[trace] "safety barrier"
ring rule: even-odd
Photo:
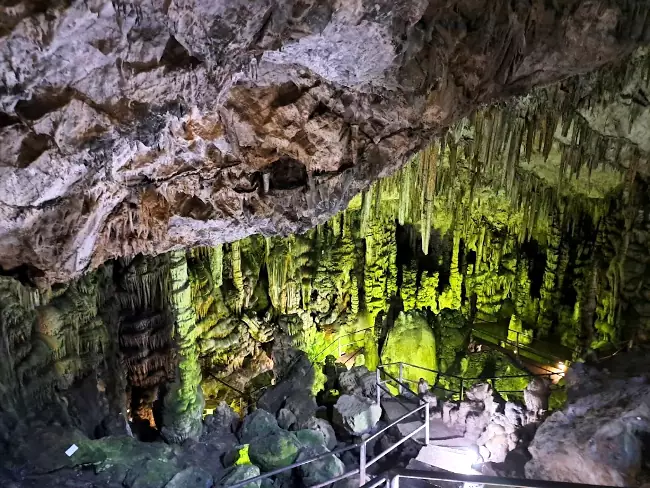
[[[308,488],[321,488],[346,478],[359,474],[360,486],[366,484],[368,468],[376,463],[409,439],[424,430],[425,444],[429,444],[430,430],[429,403],[423,403],[366,439],[360,442],[306,459],[292,464],[231,485],[229,488],[240,488],[252,483],[286,472],[324,458],[359,448],[359,468],[351,470],[325,482],[313,485]],[[395,426],[413,415],[423,421],[422,425],[369,460],[367,458],[367,445]],[[422,413],[424,413],[424,419],[422,420]]]
[[[541,488],[613,488],[605,486],[553,481],[528,479],[506,478],[493,476],[475,475],[468,475],[445,472],[434,472],[405,469],[395,469],[387,472],[379,476],[362,486],[362,488],[375,488],[381,486],[392,488],[399,488],[401,479],[411,479],[437,482],[444,481],[458,483],[465,483],[478,486],[482,485],[502,487]]]
[[[538,339],[531,338],[531,343],[522,342],[520,338],[523,334],[523,332],[508,328],[505,337],[496,334],[480,327],[473,327],[472,332],[474,336],[491,343],[499,345],[506,345],[511,346],[514,353],[519,356],[522,351],[554,363],[562,363],[571,361],[580,355],[578,351],[574,349]],[[555,354],[532,346],[532,343],[543,344],[554,350],[561,348],[570,353],[568,357]],[[516,339],[510,339],[511,332]]]
[[[404,378],[404,367],[408,367],[436,374],[436,382],[430,390],[439,390],[449,395],[458,395],[461,401],[464,397],[468,384],[470,387],[479,382],[490,382],[496,390],[503,394],[521,392],[521,390],[512,391],[499,389],[495,387],[495,383],[499,380],[504,379],[527,378],[542,377],[552,380],[562,373],[552,372],[537,374],[505,375],[489,377],[478,377],[468,378],[450,374],[424,367],[404,362],[398,362],[379,365],[376,372],[378,385],[385,385],[387,381],[381,378],[382,373],[397,384],[398,394],[402,395],[406,388],[412,395],[419,396],[407,384],[416,384],[418,382]],[[458,386],[458,389],[450,388],[445,388],[438,385],[439,378],[448,378],[454,380]],[[398,367],[398,377],[396,378],[385,370],[390,367]],[[379,402],[379,394],[377,397]]]

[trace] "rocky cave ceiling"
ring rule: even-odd
[[[233,241],[252,234],[285,235],[305,231],[346,207],[350,199],[376,179],[392,173],[443,131],[480,106],[619,61],[650,39],[649,7],[645,2],[579,1],[543,2],[477,1],[286,1],[260,0],[137,2],[14,2],[0,8],[0,265],[5,270],[27,270],[29,279],[41,285],[69,280],[111,258]],[[627,119],[629,96],[604,101],[583,117],[588,125],[605,136],[625,137],[638,149],[647,152],[647,100],[639,105],[640,130],[624,132],[607,117],[590,116],[600,111]]]

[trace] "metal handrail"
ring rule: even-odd
[[[488,331],[483,330],[478,327],[472,327],[472,331],[494,338],[500,342],[504,342],[515,346],[515,353],[520,349],[525,349],[548,359],[553,359],[561,361],[570,361],[574,358],[561,357],[551,353],[543,352],[519,341],[519,336],[522,332],[508,328],[505,338]],[[532,340],[545,344],[557,347],[559,345],[540,339],[533,338]],[[515,332],[517,337],[516,340],[508,339],[508,332]],[[576,349],[571,348],[567,346],[561,345],[573,353],[579,353]]]
[[[467,378],[445,373],[439,371],[405,362],[399,362],[379,365],[377,369],[377,382],[381,384],[381,380],[379,371],[383,370],[386,375],[398,384],[399,393],[402,394],[402,388],[407,388],[407,390],[416,396],[419,396],[409,388],[404,382],[417,383],[403,377],[403,366],[406,366],[434,373],[440,376],[456,379],[460,381],[460,386],[459,390],[451,390],[446,388],[434,386],[433,389],[443,390],[453,394],[459,394],[462,400],[466,391],[465,384],[468,382],[475,382],[479,381],[484,382],[490,381],[493,382],[501,379],[522,378],[549,377],[549,379],[561,373],[553,372],[533,374],[508,375],[494,376],[485,378],[479,377],[471,377]],[[399,378],[395,378],[384,369],[390,366],[399,366]],[[515,391],[500,391],[503,393],[512,393]]]
[[[330,451],[316,455],[302,461],[295,462],[285,467],[276,469],[259,475],[258,476],[241,481],[229,486],[228,488],[240,488],[254,482],[262,480],[307,464],[332,455],[336,455],[360,447],[361,443],[356,443]],[[349,477],[357,473],[349,472]],[[333,481],[328,481],[327,484],[329,484]]]
[[[400,478],[433,481],[446,481],[458,483],[467,483],[479,485],[498,486],[529,488],[614,488],[606,486],[544,480],[508,478],[480,475],[470,475],[447,472],[413,470],[401,468],[389,471],[383,474],[361,487],[363,488],[375,488],[383,483],[392,488],[399,488],[399,482]]]
[[[368,468],[377,462],[400,445],[423,430],[425,433],[425,444],[429,445],[430,435],[430,420],[429,403],[425,402],[411,410],[379,431],[360,442],[334,450],[330,452],[322,453],[304,460],[289,465],[239,482],[232,485],[228,488],[240,488],[247,485],[310,463],[331,455],[336,455],[356,448],[360,449],[360,459],[359,468],[351,470],[325,482],[310,486],[310,488],[320,488],[331,484],[335,482],[352,476],[356,474],[360,474],[360,485],[366,483],[366,473]],[[422,411],[423,409],[425,413],[423,424],[370,460],[367,459],[367,445],[392,428],[409,417]]]

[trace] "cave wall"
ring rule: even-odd
[[[543,338],[576,350],[576,357],[594,351],[618,350],[623,344],[648,340],[650,284],[645,278],[650,207],[647,197],[647,151],[639,132],[648,113],[648,55],[642,49],[625,62],[594,74],[573,78],[518,99],[478,110],[451,127],[437,142],[415,156],[402,170],[371,185],[333,218],[304,233],[286,237],[252,236],[228,244],[111,261],[71,283],[38,290],[28,285],[22,270],[1,278],[3,297],[0,304],[3,343],[2,380],[2,411],[39,411],[44,404],[69,405],[75,400],[63,399],[78,381],[90,378],[107,391],[105,409],[155,424],[154,402],[164,396],[182,412],[203,404],[195,392],[200,382],[210,401],[235,395],[216,379],[225,379],[243,391],[253,378],[272,368],[269,344],[283,336],[295,347],[305,350],[312,361],[323,361],[325,348],[336,335],[372,328],[356,337],[365,340],[365,363],[374,366],[399,311],[421,311],[436,334],[437,364],[444,369],[475,376],[487,360],[462,360],[457,353],[466,349],[470,323],[483,322],[519,331],[522,337]],[[284,188],[303,175],[293,161],[284,159],[276,176],[268,180],[269,187]],[[616,137],[602,122],[602,113],[620,116]],[[627,104],[627,113],[615,111],[620,104]],[[82,415],[70,423],[85,423]]]

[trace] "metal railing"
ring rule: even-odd
[[[556,344],[543,340],[530,337],[531,343],[522,342],[519,337],[523,336],[528,337],[523,332],[508,328],[505,337],[486,330],[479,327],[473,327],[471,332],[479,335],[483,335],[495,340],[497,345],[506,344],[512,346],[515,354],[519,356],[521,350],[535,355],[541,358],[555,362],[566,362],[574,360],[579,353],[578,351],[567,346]],[[550,352],[544,351],[531,345],[534,341],[556,349],[561,347],[571,352],[571,357],[563,357]],[[514,333],[515,339],[510,339],[510,333]],[[482,339],[489,342],[487,339]]]
[[[335,345],[337,345],[337,350],[338,356],[336,357],[341,357],[345,352],[346,348],[351,345],[355,345],[361,342],[365,341],[365,337],[362,339],[352,339],[351,341],[341,345],[342,340],[347,338],[351,336],[355,336],[360,333],[375,329],[371,327],[366,328],[351,332],[347,334],[342,335],[338,335],[336,339],[331,342],[321,351],[316,355],[316,360],[322,359],[322,355],[330,349]]]
[[[359,474],[360,486],[364,485],[368,477],[367,470],[399,446],[422,431],[424,430],[425,444],[429,445],[430,437],[430,422],[429,403],[423,402],[420,406],[414,408],[376,433],[360,442],[318,455],[260,475],[233,484],[228,488],[241,488],[247,485],[294,469],[324,458],[359,448],[359,468],[355,468],[327,481],[309,486],[309,488],[321,488],[350,477]],[[423,422],[423,424],[372,458],[368,459],[367,445],[401,422],[414,415]],[[425,412],[423,420],[421,412]]]
[[[480,485],[531,488],[613,488],[604,486],[567,482],[527,479],[508,478],[492,476],[478,475],[469,475],[446,472],[425,471],[405,469],[397,469],[386,472],[362,486],[362,488],[375,488],[383,485],[390,488],[399,488],[401,479],[414,479],[428,481],[444,481],[458,483],[466,483]]]
[[[447,394],[453,395],[458,394],[461,401],[464,398],[468,383],[471,386],[479,382],[490,382],[495,390],[501,393],[517,393],[523,390],[504,390],[496,388],[496,382],[503,379],[546,377],[552,380],[554,376],[560,375],[562,373],[554,372],[535,374],[505,375],[488,377],[463,377],[445,373],[432,369],[404,362],[380,364],[376,370],[377,378],[377,384],[382,386],[387,384],[387,380],[381,378],[382,373],[397,384],[398,394],[402,395],[406,388],[414,397],[419,396],[407,385],[412,384],[417,385],[417,381],[410,380],[404,377],[404,367],[412,368],[436,374],[436,380],[431,390],[440,390]],[[448,378],[454,380],[458,385],[458,389],[446,388],[438,385],[439,378]],[[387,371],[385,368],[398,366],[398,377],[396,378]],[[380,402],[380,394],[377,392],[377,401]]]
[[[399,478],[412,478],[433,480],[462,481],[505,486],[517,486],[533,488],[556,488],[555,485],[515,484],[504,483],[505,478],[459,475],[451,473],[439,474],[407,470],[392,471],[377,478],[366,484],[368,477],[367,470],[399,446],[424,430],[424,442],[427,446],[430,441],[430,404],[422,400],[407,384],[413,381],[403,378],[404,366],[410,367],[461,380],[459,393],[464,394],[464,381],[486,381],[486,378],[464,378],[408,363],[401,362],[381,365],[376,369],[376,403],[381,408],[381,390],[391,394],[385,386],[389,380],[397,383],[400,395],[407,391],[417,398],[420,404],[412,409],[376,433],[364,440],[329,452],[322,453],[317,455],[275,470],[232,484],[229,488],[242,488],[247,485],[294,469],[330,456],[335,456],[354,449],[359,449],[359,468],[355,468],[327,481],[310,486],[309,488],[322,488],[336,482],[358,474],[360,480],[359,485],[365,488],[373,488],[383,484],[391,488],[399,488]],[[367,444],[378,438],[392,428],[412,416],[416,417],[422,424],[374,457],[368,460]],[[392,366],[399,366],[398,379],[389,373],[386,368]],[[547,376],[543,375],[515,375],[496,377],[492,379],[540,376]],[[388,379],[382,379],[382,373]],[[571,485],[575,488],[582,485]]]

